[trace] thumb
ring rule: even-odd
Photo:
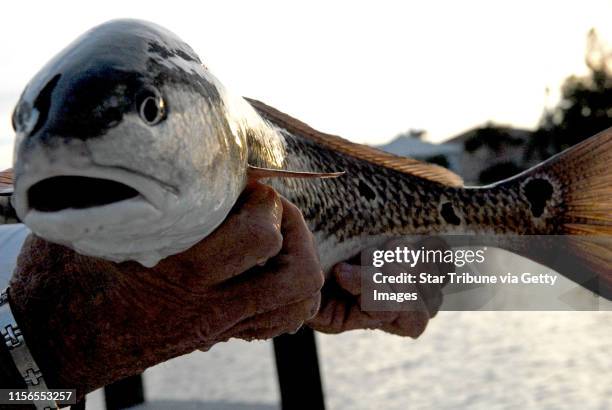
[[[334,266],[332,274],[339,286],[353,295],[357,296],[361,294],[361,266],[357,265],[353,265],[342,262]]]

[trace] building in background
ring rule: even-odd
[[[418,131],[410,131],[398,136],[388,144],[377,146],[381,150],[398,155],[404,156],[427,162],[434,163],[448,168],[462,177],[467,185],[476,185],[490,183],[512,176],[522,171],[526,166],[539,162],[528,158],[529,141],[531,140],[533,132],[528,130],[488,124],[481,127],[474,128],[448,140],[444,143],[436,144],[424,141],[422,137],[425,133]]]
[[[420,131],[412,130],[399,135],[393,140],[387,144],[376,146],[377,148],[390,153],[440,165],[445,167],[461,175],[462,171],[461,167],[463,152],[463,146],[459,143],[449,142],[438,144],[431,143],[423,140],[424,132]]]
[[[446,143],[461,146],[461,151],[459,173],[467,185],[489,184],[515,175],[540,161],[529,159],[529,143],[534,133],[529,130],[488,124],[481,127],[474,128],[448,140]]]

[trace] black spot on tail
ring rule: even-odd
[[[375,192],[363,181],[361,179],[359,182],[358,189],[360,193],[361,196],[367,198],[365,199],[371,200],[375,198],[376,196]]]
[[[445,221],[450,224],[455,225],[459,225],[461,222],[460,218],[455,214],[452,204],[450,202],[446,202],[442,205],[441,210],[441,214]]]
[[[548,200],[551,198],[553,192],[553,188],[549,181],[539,178],[535,178],[526,183],[523,189],[525,195],[530,204],[531,211],[534,217],[540,217]]]

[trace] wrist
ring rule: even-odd
[[[68,348],[63,343],[62,345],[53,340],[56,335],[51,335],[48,327],[42,326],[40,322],[36,317],[39,316],[23,298],[22,293],[9,288],[9,300],[12,311],[24,339],[32,356],[38,365],[45,380],[48,388],[75,388],[72,381],[70,380],[68,372],[64,371],[66,359],[71,356]]]
[[[83,283],[79,283],[80,275],[74,262],[75,254],[63,247],[49,243],[31,235],[24,245],[9,287],[9,300],[13,314],[34,359],[38,364],[49,388],[76,389],[78,398],[97,387],[96,373],[87,368],[86,355],[90,354],[82,347],[95,345],[95,340],[91,339],[92,333],[87,330],[89,326],[85,304]]]

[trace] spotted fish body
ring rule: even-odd
[[[269,182],[280,192],[301,208],[312,230],[316,234],[325,268],[353,256],[366,246],[382,242],[390,235],[468,234],[560,235],[570,233],[566,226],[568,213],[564,211],[564,197],[570,189],[565,186],[567,175],[562,179],[545,165],[531,170],[520,176],[486,187],[464,187],[458,177],[435,166],[417,163],[348,142],[334,136],[319,133],[305,124],[258,101],[250,100],[263,118],[281,134],[286,153],[283,166],[290,169],[345,170],[347,175],[337,179],[315,180],[276,179]],[[611,133],[607,132],[599,139],[609,146]],[[559,158],[553,158],[548,165],[557,163]],[[336,144],[343,144],[340,150]],[[607,156],[611,154],[608,147]]]
[[[15,191],[13,200],[17,214],[35,233],[84,253],[116,261],[136,260],[150,267],[162,258],[189,248],[220,225],[250,178],[253,166],[267,169],[267,175],[274,176],[276,170],[323,172],[345,171],[343,176],[330,179],[271,178],[266,181],[299,207],[315,236],[324,270],[393,235],[449,233],[493,234],[612,234],[612,179],[606,168],[612,157],[612,131],[607,131],[518,176],[487,187],[464,188],[460,178],[444,168],[388,154],[317,131],[295,119],[258,101],[233,97],[203,65],[191,48],[171,33],[153,24],[132,20],[116,20],[93,29],[62,52],[29,83],[15,111],[14,122],[17,134],[15,153]],[[612,252],[585,246],[576,249],[607,286],[612,284]],[[99,194],[108,186],[110,199]],[[81,193],[70,190],[76,186],[84,186]]]

